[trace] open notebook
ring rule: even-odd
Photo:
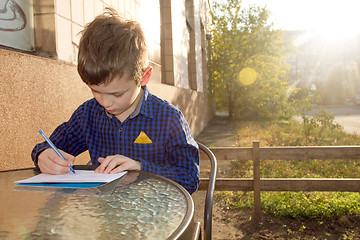
[[[96,173],[92,170],[76,170],[75,174],[71,172],[61,175],[54,175],[46,174],[42,173],[33,177],[18,181],[15,182],[17,186],[42,187],[70,188],[89,188],[98,187],[104,184],[115,180],[125,175],[128,172],[126,171],[115,174],[108,174]]]

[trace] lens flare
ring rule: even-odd
[[[253,84],[256,81],[258,73],[257,75],[257,73],[253,68],[247,67],[240,71],[239,78],[240,83],[241,83],[246,86]]]

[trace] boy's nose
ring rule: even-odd
[[[102,95],[100,101],[101,101],[101,105],[105,108],[109,108],[112,104],[112,102],[110,98],[105,95]]]

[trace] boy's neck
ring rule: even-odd
[[[126,109],[121,112],[121,113],[114,115],[117,118],[122,122],[126,120],[129,116],[136,108],[139,102],[142,98],[144,90],[142,89],[144,88],[140,88],[140,91],[134,102]]]

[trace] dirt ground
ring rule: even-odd
[[[252,210],[233,210],[224,208],[220,199],[215,197],[214,200],[213,210],[212,239],[225,240],[241,239],[245,240],[286,239],[297,239],[306,240],[310,239],[345,240],[353,240],[360,239],[360,216],[345,216],[340,218],[334,219],[307,221],[297,221],[293,219],[285,218],[278,218],[271,215],[263,215],[260,224],[254,223],[251,219],[253,213]],[[230,123],[223,119],[214,119],[196,139],[198,141],[207,146],[232,146],[233,137],[236,129],[235,125]],[[197,191],[192,196],[194,200],[195,208],[195,220],[199,221],[203,224],[205,191]],[[222,162],[218,158],[218,177],[224,176],[230,167]],[[207,168],[207,162],[200,161],[200,169]]]

